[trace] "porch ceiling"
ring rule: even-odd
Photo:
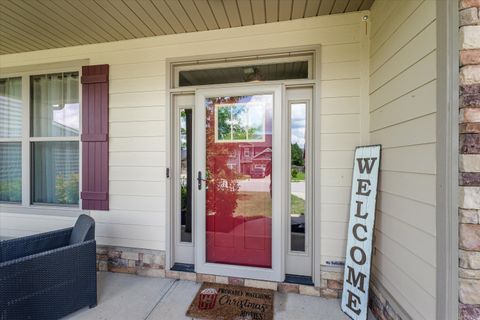
[[[201,31],[268,23],[324,15],[365,10],[370,8],[374,0],[35,0],[0,0],[0,54],[5,54],[72,46],[180,33]]]

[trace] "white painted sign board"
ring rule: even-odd
[[[372,146],[367,146],[357,147],[355,153],[351,195],[350,214],[350,218],[348,230],[348,237],[344,275],[344,279],[342,299],[341,305],[342,311],[355,320],[364,320],[367,318],[368,306],[368,298],[370,275],[375,213],[376,200],[381,148],[380,144]]]

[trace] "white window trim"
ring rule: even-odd
[[[9,72],[2,72],[0,79],[9,78],[22,77],[22,133],[21,137],[7,138],[0,138],[0,142],[21,142],[22,174],[22,185],[21,192],[22,199],[20,203],[4,202],[0,202],[0,208],[18,213],[33,213],[44,214],[45,210],[55,210],[56,214],[71,216],[75,216],[81,213],[82,201],[80,195],[82,188],[82,150],[81,145],[82,123],[82,90],[80,78],[82,73],[81,68],[80,61],[69,66],[71,63],[64,63],[56,67],[52,64],[36,66],[30,68],[24,67],[13,69],[2,69]],[[65,73],[67,72],[78,72],[79,78],[79,132],[78,136],[60,137],[30,137],[30,77],[36,75],[59,73]],[[31,197],[31,185],[32,181],[31,172],[31,143],[41,141],[78,141],[79,145],[79,200],[78,205],[68,205],[33,203]],[[81,61],[83,65],[86,62]]]
[[[193,125],[194,106],[176,105],[173,111],[174,112],[175,124],[174,126],[175,130],[174,153],[173,151],[174,163],[172,166],[172,174],[171,176],[175,178],[173,184],[175,186],[173,191],[174,195],[175,229],[175,244],[180,246],[193,247],[194,245],[195,230],[192,227],[192,240],[189,242],[181,241],[181,224],[178,213],[180,212],[181,205],[180,184],[181,157],[180,134],[180,113],[182,109],[187,109],[192,110],[192,131],[194,130]],[[195,184],[192,184],[192,222],[195,216],[194,214],[193,195]],[[193,143],[191,147],[191,152],[193,152]],[[193,174],[193,162],[192,164],[192,176]],[[193,179],[193,177],[188,177],[189,179]],[[192,139],[193,137],[193,131],[192,133]]]

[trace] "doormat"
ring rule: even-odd
[[[274,292],[271,290],[221,284],[209,283],[203,283],[186,313],[186,316],[201,319],[226,320],[273,320]]]

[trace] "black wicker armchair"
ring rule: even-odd
[[[0,320],[13,319],[58,319],[86,306],[92,307],[96,306],[97,298],[95,223],[93,219],[85,215],[80,215],[74,227],[0,242]]]

